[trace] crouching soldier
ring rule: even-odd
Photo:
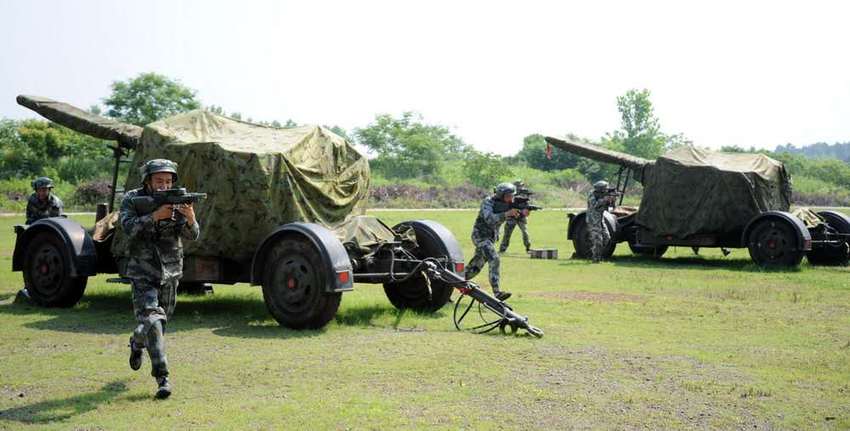
[[[156,398],[167,398],[173,389],[168,379],[169,373],[164,338],[166,323],[173,313],[176,305],[176,293],[179,280],[182,275],[182,259],[183,255],[181,239],[194,240],[199,237],[200,231],[192,204],[173,208],[169,205],[164,205],[147,214],[139,213],[133,202],[133,198],[172,188],[177,180],[177,164],[167,159],[153,159],[141,166],[142,187],[126,193],[122,202],[119,221],[128,239],[129,252],[120,264],[124,277],[131,279],[133,307],[137,325],[130,339],[130,367],[134,370],[141,369],[143,350],[147,349],[151,361],[152,375],[156,380],[158,386]]]
[[[475,246],[475,254],[466,267],[465,277],[468,280],[474,277],[482,270],[485,263],[489,263],[489,281],[497,299],[506,300],[511,296],[511,292],[501,291],[500,286],[500,259],[495,246],[500,228],[507,218],[521,215],[528,216],[527,209],[521,212],[516,209],[510,209],[500,212],[495,212],[494,207],[499,206],[504,207],[508,204],[512,203],[516,189],[512,183],[502,183],[495,188],[493,196],[484,199],[474,225],[472,235],[472,241]]]
[[[54,185],[52,180],[47,177],[38,177],[31,184],[35,192],[30,195],[27,202],[26,215],[26,224],[29,225],[40,219],[51,217],[58,217],[63,215],[63,202],[56,196],[52,192]]]

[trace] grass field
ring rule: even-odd
[[[355,292],[344,294],[337,318],[320,331],[293,331],[279,327],[267,314],[259,288],[246,285],[216,286],[214,296],[179,296],[176,316],[169,324],[168,344],[175,394],[167,401],[155,401],[147,358],[142,370],[134,373],[127,365],[127,339],[133,324],[128,287],[105,283],[106,275],[90,279],[84,299],[72,309],[46,309],[12,303],[22,275],[10,271],[14,238],[11,227],[18,219],[0,219],[0,428],[15,429],[379,429],[408,428],[479,429],[659,429],[682,428],[737,429],[850,429],[850,269],[803,267],[794,271],[763,271],[752,265],[744,249],[723,258],[717,250],[703,250],[698,258],[687,248],[672,249],[661,261],[635,259],[622,244],[611,261],[597,265],[569,259],[573,247],[565,241],[565,212],[546,211],[532,215],[530,227],[535,247],[558,247],[560,260],[530,260],[524,256],[518,232],[502,264],[503,285],[515,294],[510,302],[546,332],[545,338],[459,333],[453,328],[449,306],[431,316],[394,310],[378,285],[357,285]],[[429,218],[445,224],[456,234],[468,258],[472,251],[469,238],[474,211],[418,212],[374,212],[389,224],[408,219]]]

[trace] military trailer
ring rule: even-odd
[[[782,163],[762,154],[718,153],[687,146],[676,149],[652,161],[592,145],[546,136],[548,144],[583,157],[619,166],[615,188],[619,196],[619,205],[603,215],[612,239],[604,252],[610,258],[618,242],[627,242],[631,251],[638,255],[661,257],[670,246],[732,248],[747,248],[753,261],[762,266],[794,267],[806,256],[811,264],[828,265],[846,265],[850,254],[850,218],[839,212],[826,210],[815,212],[805,208],[790,210],[791,196],[791,181]],[[573,241],[577,258],[590,258],[590,240],[584,212],[569,215],[568,239]],[[622,206],[623,198],[631,180],[643,184],[643,194],[638,208]]]
[[[98,138],[115,141],[112,198],[98,208],[96,225],[89,229],[68,218],[48,218],[18,228],[12,266],[14,271],[22,271],[28,293],[35,302],[46,307],[71,307],[82,298],[89,276],[122,273],[120,265],[128,247],[118,219],[116,192],[121,163],[131,163],[124,188],[128,190],[142,186],[138,168],[147,159],[166,158],[178,163],[178,184],[192,192],[206,192],[207,198],[194,205],[202,232],[198,241],[185,242],[182,285],[204,283],[260,285],[269,312],[281,325],[293,328],[321,328],[335,316],[343,292],[352,291],[355,282],[380,283],[394,307],[434,312],[447,302],[454,287],[441,280],[428,278],[425,266],[437,264],[462,278],[464,271],[463,252],[451,232],[437,222],[422,220],[404,222],[390,228],[376,218],[363,215],[368,194],[369,170],[368,160],[346,140],[323,127],[307,126],[288,129],[266,127],[230,119],[204,110],[183,113],[140,127],[93,115],[69,105],[41,97],[19,96],[17,102],[64,126]]]

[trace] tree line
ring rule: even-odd
[[[525,136],[520,151],[508,157],[478,150],[467,144],[447,127],[429,123],[417,112],[404,112],[397,115],[379,114],[367,125],[349,131],[337,126],[325,126],[369,151],[373,175],[397,183],[409,182],[439,186],[464,183],[483,189],[490,189],[495,183],[513,178],[519,166],[550,173],[554,183],[577,180],[590,182],[613,177],[617,167],[600,163],[556,149],[547,153],[543,136],[535,133]],[[110,177],[113,160],[107,142],[86,136],[48,121],[2,119],[0,123],[0,180],[23,179],[44,175],[73,184]],[[102,100],[103,107],[96,105],[89,108],[91,112],[136,125],[144,125],[171,115],[202,107],[196,91],[175,80],[156,73],[143,73],[131,79],[113,82],[110,94]],[[684,135],[664,132],[655,114],[648,90],[632,89],[616,99],[621,121],[620,128],[603,135],[595,143],[606,148],[653,160],[668,150],[692,144]],[[850,188],[850,166],[838,159],[850,160],[850,142],[832,145],[820,143],[800,148],[789,145],[779,146],[771,155],[785,162],[793,174],[807,176]],[[219,115],[270,127],[290,128],[299,126],[294,120],[255,120],[233,110],[228,114],[222,106],[210,105],[205,108]],[[757,150],[725,146],[724,151],[739,152]],[[810,160],[808,154],[830,158]],[[567,134],[573,140],[589,142],[579,137]]]

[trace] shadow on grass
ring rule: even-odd
[[[12,303],[0,305],[0,314],[49,316],[48,318],[23,324],[33,329],[96,334],[128,334],[135,325],[131,302],[128,294],[124,292],[106,293],[95,292],[90,294],[86,294],[77,306],[70,308],[46,308],[33,305]],[[168,323],[168,331],[175,331],[236,326],[248,327],[247,322],[268,319],[268,314],[262,301],[248,297],[220,296],[218,297],[179,297],[175,315]]]
[[[800,267],[763,268],[748,259],[732,259],[710,258],[695,256],[664,258],[657,258],[641,256],[614,256],[605,261],[617,266],[643,268],[686,269],[724,269],[734,271],[758,273],[794,273],[802,271]],[[592,265],[589,260],[577,259],[571,259],[569,263],[563,262],[560,266],[570,266],[582,263]]]
[[[61,421],[96,409],[100,405],[113,399],[127,391],[126,382],[118,380],[107,384],[97,392],[60,399],[42,401],[27,405],[0,411],[0,419],[16,421],[29,424],[42,424],[57,421]]]
[[[399,329],[399,325],[405,316],[412,316],[418,319],[442,319],[445,315],[439,310],[436,312],[419,312],[411,310],[400,310],[392,306],[375,304],[364,306],[347,308],[337,313],[335,319],[336,323],[346,326],[385,326],[375,322],[386,317],[390,317],[393,321],[389,326],[395,329]]]

